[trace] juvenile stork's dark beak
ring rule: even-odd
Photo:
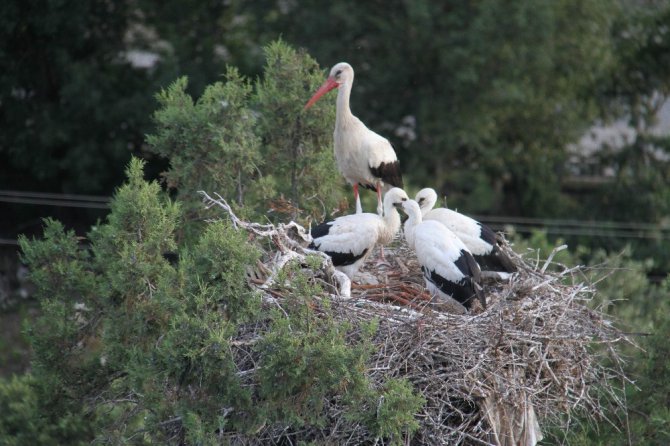
[[[402,202],[396,202],[398,203],[393,203],[393,206],[400,212],[401,222],[403,224],[406,222],[409,217],[402,205],[404,203]]]

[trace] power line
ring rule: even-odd
[[[23,197],[38,198],[62,200],[90,201],[103,202],[108,203],[112,198],[105,196],[100,196],[77,194],[54,193],[40,192],[12,191],[6,191],[0,190],[0,196]]]
[[[527,234],[537,230],[543,230],[549,234],[557,235],[601,237],[627,239],[670,240],[670,225],[636,222],[599,221],[585,220],[536,218],[499,216],[479,216],[473,215],[472,217],[488,225],[495,230],[505,230],[511,225],[517,233]],[[0,191],[0,202],[29,205],[70,207],[96,209],[109,209],[111,197],[87,195],[55,193],[14,191]],[[16,240],[0,238],[0,245],[18,245]]]
[[[5,191],[0,191],[0,202],[20,204],[48,206],[67,207],[95,209],[108,209],[111,198],[107,197],[84,195],[47,193],[39,192]]]
[[[640,239],[661,240],[670,239],[670,225],[636,222],[626,222],[558,219],[494,216],[473,216],[477,220],[486,224],[495,230],[503,230],[512,225],[515,232],[530,233],[536,230],[543,230],[547,233],[557,235]]]
[[[46,200],[27,198],[18,198],[4,197],[0,196],[0,202],[23,204],[27,204],[62,207],[82,208],[95,209],[108,209],[110,205],[102,203],[85,202],[61,200]]]
[[[670,240],[670,233],[665,234],[660,231],[646,231],[605,230],[595,226],[585,226],[582,228],[573,228],[557,226],[530,225],[510,223],[503,225],[493,223],[488,225],[493,229],[497,231],[504,231],[511,225],[515,232],[526,234],[532,233],[533,231],[540,230],[552,235],[575,236],[600,237],[610,238],[629,239]],[[483,223],[489,223],[482,220]]]
[[[493,224],[512,224],[516,225],[521,224],[549,226],[565,226],[588,227],[610,229],[653,230],[665,230],[670,231],[670,225],[636,222],[603,221],[564,219],[533,218],[521,217],[491,216],[473,216],[476,220]]]

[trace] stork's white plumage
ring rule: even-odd
[[[479,284],[480,280],[480,269],[471,253],[459,238],[451,231],[436,221],[423,221],[419,204],[413,200],[408,200],[403,203],[403,209],[409,218],[405,223],[404,230],[406,240],[410,248],[414,249],[418,260],[422,267],[427,288],[432,294],[445,301],[455,301],[466,309],[470,309],[473,301],[476,297],[486,308],[486,299]]]
[[[419,204],[424,220],[434,220],[442,224],[452,231],[467,247],[483,270],[510,273],[517,270],[516,266],[500,248],[498,238],[493,230],[468,216],[447,208],[433,208],[437,200],[437,194],[433,188],[424,188],[416,196],[416,200]]]
[[[312,228],[311,233],[313,240],[309,248],[323,252],[330,256],[335,267],[352,279],[361,266],[377,244],[383,245],[389,243],[398,231],[401,225],[400,218],[396,207],[400,207],[403,202],[409,199],[406,193],[401,188],[393,188],[386,193],[383,200],[384,210],[384,217],[371,213],[359,213],[340,217]]]
[[[331,70],[327,79],[306,104],[304,108],[309,108],[323,95],[334,88],[338,88],[338,93],[336,105],[336,118],[334,134],[334,152],[338,167],[347,182],[353,185],[356,205],[356,213],[362,212],[358,190],[359,185],[376,190],[378,200],[377,213],[381,215],[382,211],[382,203],[381,198],[382,192],[394,187],[403,188],[403,183],[398,160],[393,148],[387,139],[370,130],[356,117],[351,112],[349,103],[350,95],[354,79],[354,70],[348,63],[342,62],[335,65]]]

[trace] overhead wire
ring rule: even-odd
[[[625,239],[670,240],[670,225],[639,222],[604,221],[592,220],[558,219],[502,216],[482,216],[472,215],[472,217],[496,230],[507,230],[511,227],[517,233],[528,234],[539,229],[553,235],[603,237]],[[110,207],[111,197],[76,194],[0,190],[0,202],[27,205],[66,207],[106,210]],[[17,241],[12,239],[0,238],[0,245],[16,245]]]
[[[9,191],[0,190],[0,202],[19,204],[27,204],[47,206],[70,207],[96,209],[105,209],[109,208],[110,197],[85,195],[36,192]]]

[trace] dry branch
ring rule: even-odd
[[[275,250],[267,251],[249,284],[263,293],[267,302],[281,306],[287,287],[276,283],[277,274],[292,260],[306,264],[307,255],[320,255],[323,260],[321,268],[307,272],[332,291],[316,297],[316,302],[329,298],[331,311],[336,319],[358,324],[375,319],[380,322],[374,340],[376,350],[370,359],[368,375],[372,383],[381,386],[388,378],[399,377],[408,379],[427,402],[416,416],[421,426],[412,439],[412,444],[470,444],[533,445],[542,438],[542,428],[559,425],[567,429],[572,418],[578,414],[596,420],[607,419],[612,406],[623,406],[621,386],[628,381],[620,368],[619,343],[631,341],[601,313],[588,306],[595,294],[594,286],[584,283],[580,268],[564,268],[558,273],[546,271],[555,253],[565,248],[558,247],[544,263],[538,258],[530,262],[516,253],[506,243],[503,248],[520,270],[504,281],[489,281],[483,285],[489,306],[485,311],[479,308],[469,315],[450,314],[432,303],[424,288],[420,267],[411,250],[400,239],[384,250],[391,267],[379,270],[369,263],[362,270],[375,276],[381,285],[353,285],[336,273],[328,257],[305,248],[309,241],[309,234],[295,222],[276,226],[245,222],[238,219],[222,197],[212,198],[202,191],[207,207],[220,206],[236,227],[271,240]],[[381,444],[361,425],[343,418],[343,408],[335,398],[323,406],[330,421],[325,427],[307,427],[296,433],[283,426],[264,425],[254,437],[228,437],[229,442],[237,444],[273,444],[283,438],[293,445],[299,440],[333,444]],[[257,339],[261,334],[257,326],[237,339],[242,374],[248,380],[257,366],[245,340]]]

